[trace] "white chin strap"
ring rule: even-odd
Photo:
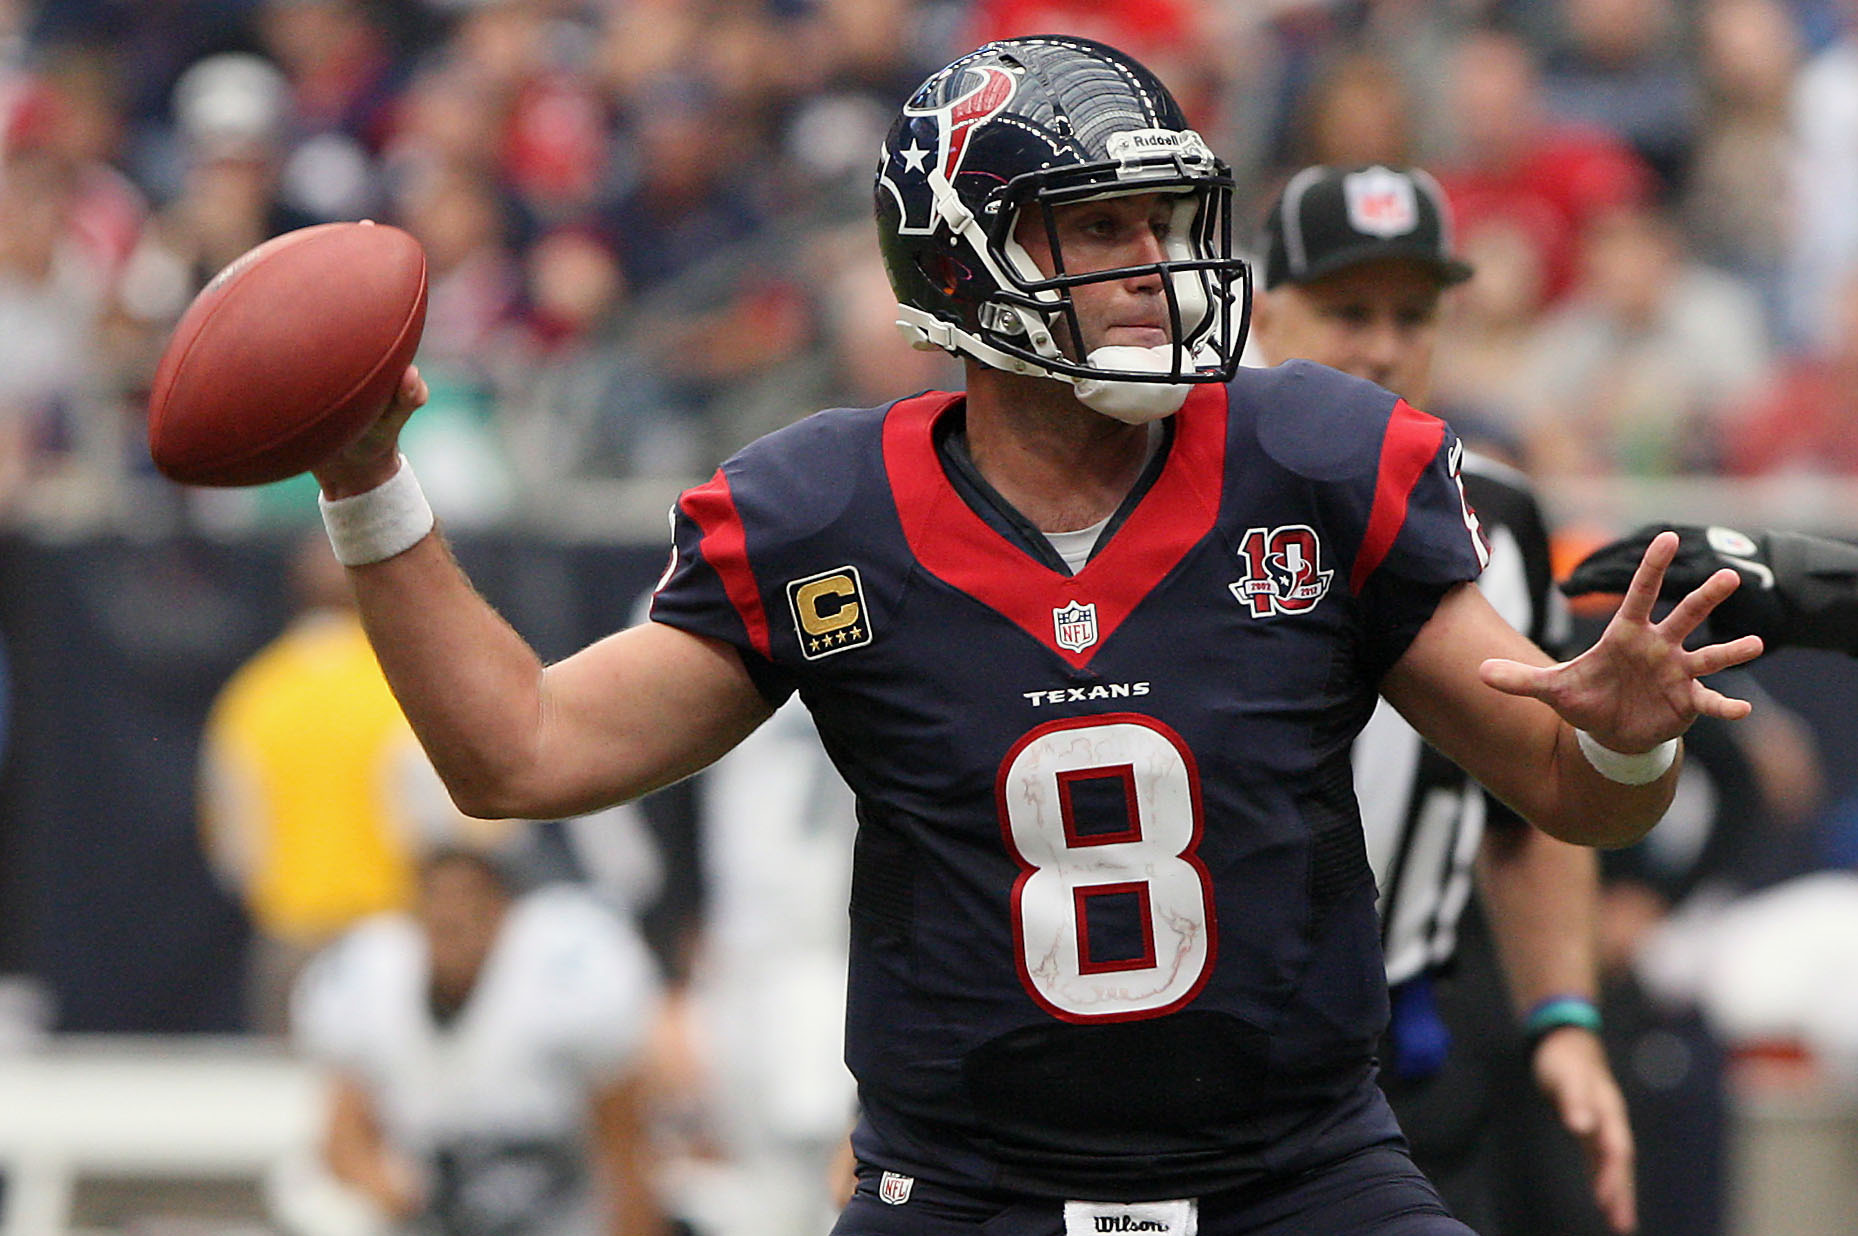
[[[1141,382],[1086,378],[1071,378],[1077,398],[1094,411],[1132,425],[1140,425],[1172,415],[1182,406],[1191,388],[1191,383]],[[1139,347],[1112,345],[1098,348],[1090,352],[1087,359],[1094,367],[1131,372],[1148,372],[1163,375],[1173,372],[1174,346]]]

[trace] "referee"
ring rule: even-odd
[[[1593,852],[1554,840],[1519,819],[1430,747],[1383,701],[1355,748],[1356,781],[1380,902],[1393,1016],[1382,1054],[1382,1081],[1418,1161],[1461,1219],[1488,1236],[1630,1232],[1636,1227],[1633,1143],[1623,1099],[1606,1060],[1595,1003],[1597,866]],[[1473,273],[1450,247],[1447,208],[1436,182],[1421,170],[1309,167],[1290,179],[1268,214],[1259,245],[1264,290],[1255,308],[1254,340],[1270,363],[1307,358],[1379,383],[1418,407],[1426,407],[1443,295]],[[1552,586],[1546,525],[1526,479],[1515,469],[1467,450],[1462,477],[1469,504],[1490,544],[1491,560],[1479,583],[1500,613],[1550,653],[1567,638],[1565,608]]]

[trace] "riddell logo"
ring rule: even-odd
[[[1106,152],[1112,158],[1125,163],[1152,159],[1156,157],[1175,156],[1191,164],[1198,164],[1211,159],[1211,152],[1197,133],[1191,130],[1145,129],[1124,131],[1111,135],[1106,141]]]
[[[1169,1224],[1159,1220],[1133,1217],[1128,1215],[1096,1215],[1094,1219],[1095,1231],[1103,1233],[1148,1232],[1168,1232]]]

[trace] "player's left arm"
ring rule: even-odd
[[[590,1162],[599,1192],[605,1232],[612,1236],[661,1236],[668,1229],[657,1196],[657,1161],[648,1127],[646,1087],[642,1074],[634,1070],[594,1085],[590,1094]]]
[[[1569,662],[1556,663],[1502,618],[1473,584],[1454,585],[1383,680],[1382,692],[1423,736],[1526,819],[1564,842],[1611,847],[1629,844],[1648,832],[1670,804],[1681,759],[1646,784],[1625,784],[1602,775],[1576,741],[1577,727],[1603,747],[1627,755],[1648,752],[1683,734],[1700,714],[1739,720],[1751,707],[1705,686],[1698,679],[1759,656],[1762,641],[1751,636],[1690,651],[1683,642],[1738,584],[1734,571],[1715,573],[1655,624],[1651,616],[1664,570],[1676,550],[1677,538],[1668,534],[1653,540],[1619,610],[1594,646]]]

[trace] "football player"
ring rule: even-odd
[[[394,443],[425,392],[412,370],[377,428],[318,468],[328,525],[390,680],[461,807],[477,815],[547,819],[644,793],[713,761],[797,691],[858,801],[845,1053],[860,1092],[860,1184],[834,1230],[859,1233],[1463,1233],[1405,1153],[1372,1064],[1387,1006],[1374,897],[1350,775],[1349,746],[1382,693],[1431,741],[1545,831],[1580,844],[1625,844],[1649,830],[1670,800],[1682,733],[1697,716],[1748,712],[1696,678],[1759,654],[1757,638],[1686,651],[1682,642],[1736,583],[1719,573],[1655,624],[1649,610],[1673,542],[1655,540],[1616,619],[1583,656],[1558,665],[1501,619],[1473,584],[1485,550],[1456,478],[1460,448],[1447,427],[1376,386],[1309,364],[1240,371],[1250,274],[1231,246],[1231,178],[1151,72],[1118,51],[1074,37],[1042,36],[991,43],[935,73],[903,107],[880,153],[876,193],[880,239],[905,330],[965,361],[966,389],[817,414],[750,445],[676,503],[673,554],[647,621],[545,668],[455,566]]]
[[[325,1166],[403,1232],[475,1236],[655,1236],[663,1230],[647,1127],[643,1062],[659,994],[652,959],[632,926],[580,888],[566,883],[519,891],[498,862],[472,849],[440,849],[425,857],[415,910],[370,916],[341,937],[307,966],[293,992],[293,1032],[303,1053],[326,1067],[329,1091],[323,1143]]]

